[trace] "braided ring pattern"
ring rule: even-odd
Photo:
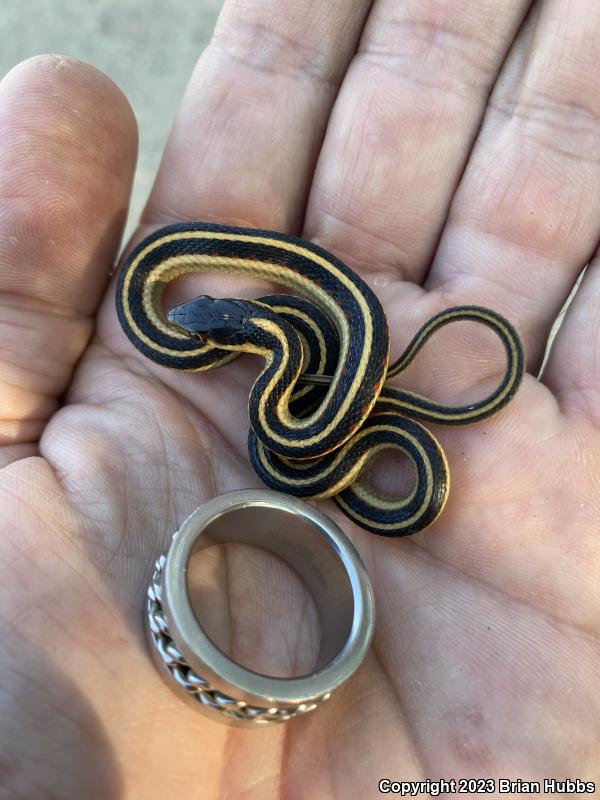
[[[310,712],[331,696],[329,692],[317,698],[310,704],[302,703],[285,707],[268,707],[253,706],[220,692],[195,672],[178,649],[171,636],[161,600],[163,568],[166,562],[166,556],[162,555],[155,563],[153,572],[147,594],[146,609],[147,621],[150,632],[150,638],[162,662],[176,682],[197,701],[221,713],[230,718],[252,722],[258,725],[288,721],[296,716]]]

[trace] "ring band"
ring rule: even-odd
[[[238,726],[255,726],[286,721],[314,709],[353,674],[364,658],[371,642],[374,625],[374,607],[371,585],[364,566],[355,548],[334,522],[311,505],[292,497],[269,490],[241,490],[224,494],[208,502],[193,512],[173,537],[169,552],[156,561],[148,590],[145,617],[153,656],[160,672],[178,693],[214,719]],[[246,669],[223,653],[203,630],[192,609],[187,586],[188,565],[193,553],[212,545],[235,542],[258,546],[278,556],[296,570],[313,596],[321,625],[321,645],[315,669],[311,674],[288,678],[271,677]]]

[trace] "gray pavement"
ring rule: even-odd
[[[90,63],[108,74],[125,93],[136,114],[140,131],[140,153],[133,193],[129,230],[138,218],[152,183],[160,159],[160,155],[179,102],[198,55],[207,44],[223,0],[0,0],[0,75],[4,75],[16,63],[33,55],[48,52],[74,56]]]

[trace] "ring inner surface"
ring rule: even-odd
[[[321,639],[315,672],[325,666],[339,653],[350,636],[354,614],[354,601],[351,583],[343,561],[324,530],[310,519],[280,508],[259,505],[240,507],[225,511],[207,524],[195,542],[190,555],[217,544],[240,543],[256,546],[276,555],[296,571],[312,595],[318,615],[321,629]]]

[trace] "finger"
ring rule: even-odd
[[[472,156],[459,189],[426,286],[436,291],[446,303],[458,300],[492,305],[517,324],[524,338],[530,367],[535,372],[542,360],[549,329],[587,259],[594,250],[600,235],[600,85],[596,78],[600,36],[600,7],[592,0],[566,4],[556,0],[544,0],[528,20],[499,79]]]
[[[594,262],[587,270],[559,330],[543,373],[543,381],[555,393],[563,411],[578,413],[595,424],[600,426],[600,258],[597,256]]]
[[[329,112],[348,62],[354,52],[371,0],[336,0],[327,4],[317,0],[251,0],[243,4],[229,0],[224,5],[213,40],[199,60],[178,113],[136,240],[159,225],[185,219],[198,219],[299,233],[309,186]],[[215,406],[219,411],[215,418],[223,421],[223,435],[236,437],[232,446],[246,452],[246,430],[231,427],[225,420],[246,417],[248,391],[257,366],[249,361],[217,375],[206,374],[199,387],[197,377],[171,373],[144,362],[145,366],[198,407]],[[256,280],[203,275],[182,277],[164,298],[165,308],[201,292],[220,296],[263,295],[269,288]],[[111,351],[125,356],[134,350],[118,326],[112,297],[109,307],[99,320],[99,336]]]
[[[399,278],[420,283],[429,265],[453,196],[485,108],[488,94],[530,0],[463,0],[457,13],[456,5],[435,0],[399,2],[380,0],[373,7],[356,56],[337,99],[318,164],[308,206],[305,233],[358,268],[379,287]]]
[[[313,168],[331,106],[348,62],[353,54],[370,1],[338,0],[326,3],[317,0],[301,3],[295,0],[252,0],[243,4],[229,0],[225,4],[211,43],[199,61],[178,114],[144,218],[150,224],[200,218],[291,232],[299,228]]]
[[[0,403],[0,443],[8,460],[31,452],[47,419],[52,414],[91,333],[93,317],[115,258],[125,219],[136,154],[136,123],[125,98],[106,77],[91,67],[71,59],[43,55],[20,64],[0,82],[0,342],[1,364]]]

